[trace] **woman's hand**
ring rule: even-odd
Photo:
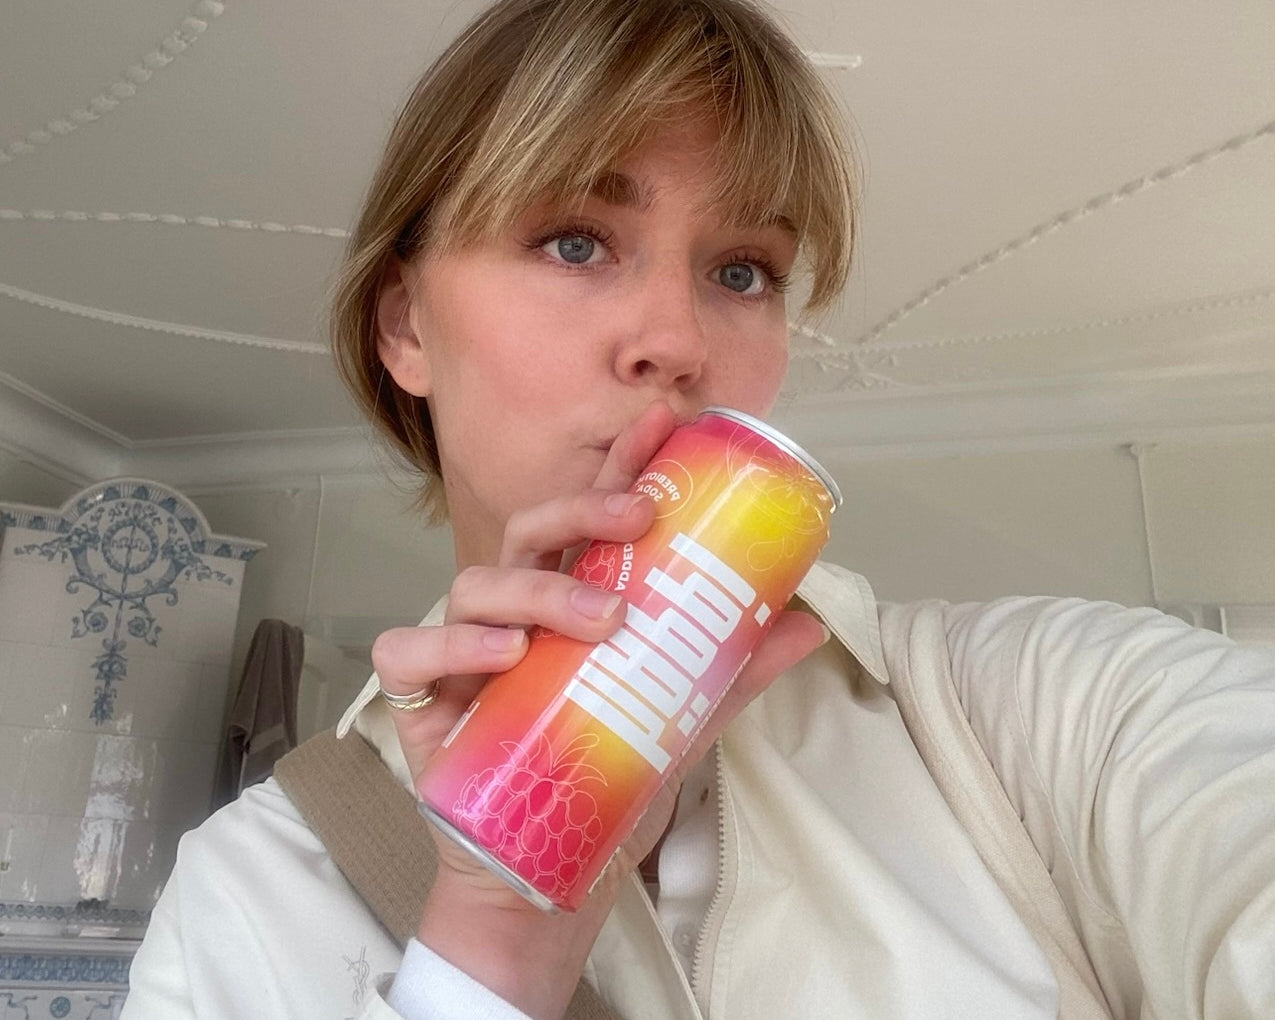
[[[444,623],[436,627],[395,629],[380,636],[373,649],[373,662],[383,686],[392,693],[408,695],[440,679],[438,699],[425,710],[394,713],[396,731],[417,786],[429,758],[491,675],[512,668],[527,651],[526,627],[538,625],[584,641],[599,642],[617,630],[624,618],[623,604],[613,594],[596,590],[560,572],[565,552],[590,540],[635,541],[648,529],[654,516],[650,501],[626,492],[677,422],[668,406],[656,403],[615,441],[592,489],[564,496],[517,513],[508,521],[498,564],[462,570],[453,584]],[[560,1015],[571,995],[592,943],[626,876],[649,853],[667,827],[684,774],[707,750],[727,723],[779,674],[821,644],[826,635],[820,624],[804,613],[782,613],[580,912],[547,916],[518,895],[450,840],[439,836],[439,871],[417,935],[436,952],[533,1017]]]

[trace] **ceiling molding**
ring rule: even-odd
[[[279,233],[346,239],[351,235],[344,228],[315,226],[302,224],[288,225],[273,221],[255,221],[235,218],[227,219],[201,215],[192,217],[163,213],[136,212],[120,213],[106,211],[88,212],[73,210],[58,211],[43,209],[22,210],[0,207],[0,221],[50,222],[159,224],[167,226],[185,226]]]
[[[843,395],[823,397],[809,394],[776,405],[774,422],[803,444],[850,458],[936,455],[1091,447],[1155,441],[1194,442],[1275,436],[1275,408],[1269,396],[1275,389],[1275,366],[1253,371],[1220,373],[1184,369],[1028,380],[995,386],[980,382],[882,391],[868,390],[847,401]]]
[[[345,473],[364,474],[393,472],[392,455],[378,448],[370,429],[356,428],[262,432],[168,440],[134,442],[117,435],[20,384],[13,386],[6,377],[0,379],[0,448],[77,487],[118,476],[148,477],[179,488],[205,490],[238,485],[281,484],[284,480]]]
[[[874,342],[904,319],[952,287],[1017,253],[1061,229],[1159,185],[1187,174],[1199,166],[1243,149],[1258,141],[1275,135],[1275,121],[1271,121],[1247,133],[1236,136],[1104,192],[1053,216],[936,281],[851,342],[860,346]]]
[[[214,0],[199,0],[178,28],[166,35],[158,46],[132,65],[115,81],[81,107],[73,110],[64,117],[50,120],[43,127],[28,131],[23,138],[10,142],[6,148],[0,148],[0,165],[12,162],[18,157],[27,155],[58,138],[71,134],[79,127],[97,120],[137,94],[138,89],[152,79],[154,72],[169,65],[176,56],[186,51],[209,27],[209,22],[224,12],[225,4]]]
[[[0,401],[5,399],[4,387],[13,391],[26,401],[33,402],[41,406],[44,410],[94,434],[103,440],[121,447],[128,447],[132,444],[127,437],[57,401],[26,383],[6,373],[0,372]]]
[[[1275,287],[1149,309],[1141,312],[1068,325],[991,333],[841,347],[792,343],[784,399],[818,400],[830,395],[883,390],[915,394],[941,393],[954,386],[972,386],[985,393],[1015,392],[1045,383],[1097,380],[1096,385],[1148,378],[1232,375],[1275,371],[1275,333],[1259,305],[1275,298]],[[997,344],[1034,345],[1027,364],[1019,350],[992,349],[975,358],[969,355],[972,348]]]
[[[838,70],[850,70],[857,69],[862,66],[863,59],[861,54],[836,53],[809,51],[805,51],[805,56],[816,67]]]
[[[216,330],[130,315],[76,303],[33,292],[0,282],[0,296],[47,309],[113,325],[186,337],[309,355],[328,355],[327,345]]]
[[[797,347],[789,353],[792,358],[821,361],[826,359],[839,363],[857,351],[901,352],[978,345],[998,342],[1036,340],[1202,315],[1216,311],[1236,308],[1275,299],[1275,287],[1258,290],[1219,295],[1183,304],[1166,305],[1126,315],[1114,316],[1078,323],[1021,330],[1005,330],[992,333],[933,337],[901,341],[878,341],[856,344],[847,351],[845,341],[794,321],[788,322],[789,334],[814,341],[826,350]]]
[[[208,491],[236,487],[297,488],[308,480],[337,475],[384,475],[393,470],[393,456],[381,446],[368,428],[246,434],[242,436],[198,437],[191,442],[171,441],[160,444],[136,445],[128,454],[129,470],[170,484],[187,491]]]
[[[0,389],[0,447],[53,475],[81,486],[102,479],[128,473],[123,467],[128,449],[121,442],[123,438],[11,378],[4,375]]]

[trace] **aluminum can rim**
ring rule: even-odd
[[[833,501],[833,512],[842,505],[843,499],[840,489],[832,475],[813,457],[805,449],[775,428],[758,418],[745,412],[725,406],[713,405],[704,408],[697,416],[711,415],[731,420],[756,432],[772,442],[801,462],[815,475],[828,491]]]

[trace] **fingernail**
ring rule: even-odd
[[[526,639],[526,633],[518,628],[499,628],[485,631],[482,637],[483,644],[490,650],[500,652],[506,652],[511,651],[522,645]]]
[[[610,616],[618,607],[623,598],[613,593],[585,586],[573,588],[569,596],[569,601],[572,607],[583,615],[600,619]]]
[[[820,647],[828,642],[832,636],[828,626],[820,625],[823,632],[823,636],[820,643]]]
[[[609,514],[619,517],[626,514],[647,497],[639,494],[616,493],[606,497],[604,504],[605,508]]]

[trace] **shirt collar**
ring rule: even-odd
[[[876,600],[870,585],[866,578],[843,567],[822,561],[815,564],[802,581],[797,593],[843,645],[847,648],[868,674],[884,686],[889,684],[889,676],[885,663]]]
[[[833,564],[820,562],[815,564],[799,586],[797,594],[851,653],[869,675],[883,685],[888,684],[875,597],[866,578]],[[337,737],[344,737],[353,727],[374,746],[400,781],[410,785],[410,776],[399,747],[389,709],[379,697],[379,679],[374,672],[337,724]],[[447,600],[444,596],[418,625],[433,626],[443,623]]]

